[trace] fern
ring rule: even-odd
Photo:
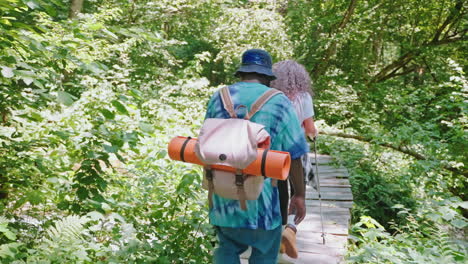
[[[10,258],[14,259],[16,254],[14,253],[18,251],[18,247],[19,247],[23,244],[14,242],[12,243],[0,245],[0,260],[2,259],[6,259]]]
[[[91,260],[88,256],[86,245],[88,244],[85,239],[87,229],[86,229],[85,225],[89,220],[88,218],[74,215],[72,215],[60,220],[56,221],[53,226],[50,227],[45,231],[46,235],[38,245],[33,251],[27,262],[35,263],[45,261],[55,263],[82,263]]]
[[[55,227],[53,226],[49,227],[46,231],[48,237],[45,241],[56,243],[62,241],[79,240],[81,239],[81,235],[84,229],[84,225],[89,221],[88,218],[72,215],[60,220],[55,222]]]

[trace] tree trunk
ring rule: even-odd
[[[71,19],[76,18],[79,13],[81,12],[83,5],[84,0],[70,0],[70,4],[69,17]]]

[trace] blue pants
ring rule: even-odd
[[[235,228],[217,227],[219,241],[219,245],[214,252],[214,264],[240,264],[240,254],[247,250],[250,245],[252,248],[252,253],[249,259],[249,264],[276,264],[278,256],[282,232],[282,225],[272,230]]]

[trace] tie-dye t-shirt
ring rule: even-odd
[[[223,198],[215,194],[213,196],[213,207],[209,211],[210,224],[223,227],[256,229],[261,228],[267,230],[271,230],[281,225],[282,220],[280,210],[278,188],[271,185],[271,179],[266,177],[262,192],[257,200],[247,201],[247,210],[243,211],[239,205],[239,201]],[[271,137],[271,150],[286,151],[290,153],[292,159],[298,159],[308,151],[304,134],[298,120],[294,107],[288,98],[282,93],[271,98],[250,120],[257,123],[264,125]],[[234,108],[241,104],[246,106],[250,109],[251,104],[261,96],[269,87],[258,83],[239,82],[229,87],[232,98],[234,104]],[[210,100],[205,118],[231,118],[223,106],[219,91],[216,91]],[[243,118],[246,112],[244,108],[239,108],[237,114],[239,118]]]

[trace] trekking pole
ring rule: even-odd
[[[323,223],[322,208],[322,202],[320,188],[320,181],[318,171],[318,165],[317,152],[317,148],[316,143],[317,139],[315,136],[313,139],[314,147],[315,165],[315,173],[317,181],[317,187],[319,202],[321,226],[323,243],[325,246],[325,236]]]

